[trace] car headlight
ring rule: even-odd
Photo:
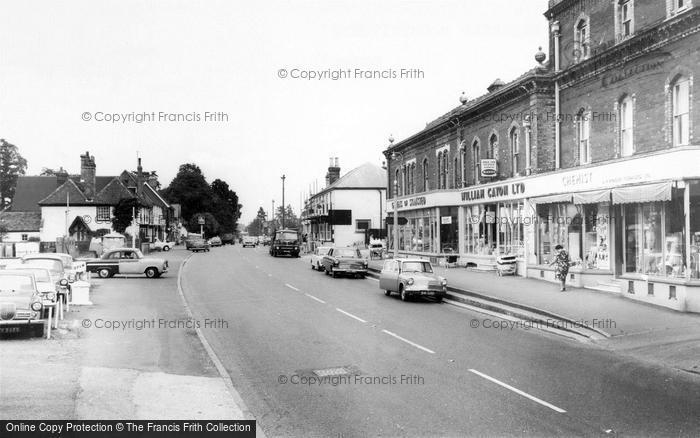
[[[441,284],[442,286],[446,286],[447,285],[447,281],[446,279],[442,279]]]
[[[68,280],[70,282],[74,282],[76,279],[76,274],[72,273],[70,275],[69,273]]]
[[[67,287],[69,283],[69,281],[68,280],[64,278],[59,281],[59,285],[63,287]]]
[[[47,299],[54,301],[56,298],[56,294],[53,292],[49,292],[51,293],[46,294]]]
[[[34,301],[36,302],[32,302],[31,307],[32,310],[37,312],[41,310],[42,308],[42,303],[38,301]]]
[[[413,285],[414,284],[414,280],[413,278],[409,278],[407,281],[408,286],[409,285]]]

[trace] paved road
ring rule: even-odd
[[[700,430],[700,380],[697,376],[660,368],[593,347],[534,330],[501,330],[482,328],[490,317],[445,304],[430,302],[401,302],[396,296],[384,297],[374,279],[333,279],[310,269],[303,259],[271,258],[265,248],[245,249],[235,245],[192,256],[183,270],[183,289],[197,319],[225,319],[227,326],[202,330],[230,374],[236,388],[268,436],[407,436],[522,435],[551,436],[556,435],[697,436]],[[300,379],[316,376],[313,371],[341,372],[341,366],[358,376],[303,385]],[[476,320],[481,328],[471,328]]]

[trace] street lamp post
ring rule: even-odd
[[[281,179],[282,181],[282,223],[281,225],[282,229],[285,229],[285,184],[286,175],[282,175]]]

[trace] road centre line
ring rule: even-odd
[[[339,308],[336,308],[337,311],[346,315],[358,321],[363,323],[367,323],[367,321],[354,315],[343,310]]]
[[[481,377],[499,385],[533,401],[549,408],[559,413],[566,413],[566,410],[560,408],[551,404],[531,395],[511,386],[496,379],[473,369],[469,369],[469,371]]]
[[[387,330],[383,330],[381,331],[385,333],[412,346],[419,349],[429,353],[431,354],[435,354],[435,352],[434,351],[406,339],[394,333]]]
[[[325,304],[326,304],[326,302],[314,296],[307,293],[304,294],[304,295],[320,303]]]
[[[293,290],[299,292],[297,291],[301,291],[299,289],[289,284],[285,284],[285,286]]]

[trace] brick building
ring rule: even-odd
[[[695,127],[700,126],[699,99],[692,82],[700,70],[700,11],[690,0],[551,0],[546,14],[550,30],[549,55],[537,53],[539,66],[507,84],[497,79],[485,95],[470,101],[463,97],[460,106],[427,125],[425,129],[386,149],[390,192],[389,213],[396,206],[407,222],[399,227],[399,248],[403,253],[438,258],[457,254],[460,264],[493,270],[497,255],[516,254],[519,274],[553,281],[553,272],[549,265],[555,244],[563,244],[579,264],[569,272],[574,285],[613,291],[633,298],[681,310],[700,312],[700,144]]]

